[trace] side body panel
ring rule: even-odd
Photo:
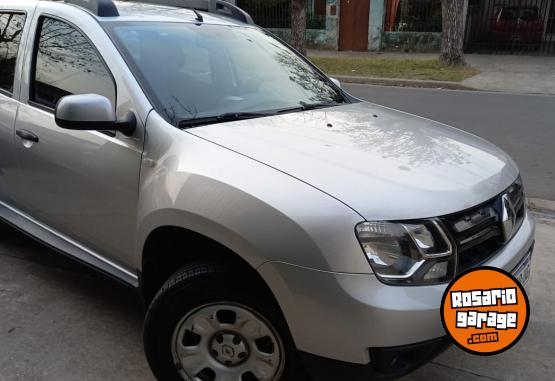
[[[14,100],[10,97],[0,92],[0,201],[3,200],[9,202],[11,197],[10,190],[10,184],[14,175],[15,161],[13,150],[14,128],[15,120],[18,108],[18,102]]]
[[[41,2],[37,7],[31,28],[22,75],[20,102],[16,130],[26,130],[38,136],[40,142],[32,144],[19,138],[15,138],[14,147],[17,159],[13,206],[29,216],[92,251],[133,272],[136,219],[139,177],[143,145],[144,127],[150,106],[117,50],[96,20],[83,10],[60,3]],[[55,17],[74,25],[92,42],[113,75],[117,88],[116,114],[121,117],[128,111],[134,112],[137,118],[137,128],[133,136],[127,137],[119,133],[114,137],[95,131],[72,131],[62,129],[56,125],[52,110],[40,108],[29,102],[33,63],[33,49],[38,21],[41,16]]]

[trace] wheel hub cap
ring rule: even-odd
[[[231,332],[219,332],[212,338],[210,347],[211,349],[211,354],[216,361],[226,366],[235,366],[241,363],[247,359],[249,354],[247,344],[245,340],[241,335]]]
[[[283,358],[284,352],[283,345],[276,331],[268,321],[248,307],[232,303],[220,303],[202,306],[187,314],[177,325],[174,331],[172,341],[172,353],[174,362],[179,373],[185,381],[278,381],[282,375],[284,363]]]

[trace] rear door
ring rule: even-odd
[[[14,9],[7,7],[3,9],[0,4],[0,202],[10,203],[10,190],[9,183],[14,174],[15,160],[13,149],[14,125],[18,108],[19,82],[18,78],[24,49],[22,43],[25,32],[24,28],[27,15],[24,8]]]
[[[94,254],[111,260],[117,268],[134,268],[134,249],[139,176],[143,146],[145,111],[132,95],[134,82],[125,71],[126,66],[97,21],[79,8],[53,2],[42,2],[38,6],[32,26],[32,49],[28,49],[20,107],[15,128],[16,134],[14,145],[18,161],[17,184],[17,202],[18,208],[56,232],[81,245]],[[57,101],[64,95],[88,93],[100,94],[111,100],[119,117],[130,111],[136,114],[139,122],[134,136],[128,137],[114,131],[73,131],[60,128],[55,123],[54,112]]]

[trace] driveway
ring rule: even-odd
[[[142,306],[134,292],[48,249],[1,222],[0,224],[0,381],[44,381],[153,380],[142,350]]]
[[[555,374],[554,362],[555,352],[555,258],[552,251],[555,246],[555,217],[540,214],[536,214],[537,228],[535,250],[532,269],[532,278],[526,287],[531,305],[531,316],[526,333],[518,343],[508,351],[498,355],[483,357],[469,354],[457,348],[453,347],[427,365],[402,380],[406,381],[445,380],[457,381],[502,380],[555,380]]]
[[[115,380],[154,381],[143,354],[141,333],[143,311],[139,300],[134,292],[95,273],[36,243],[7,225],[0,223],[0,381],[34,381]],[[476,357],[454,347],[404,380],[503,380],[510,379],[551,380],[555,378],[553,359],[555,355],[555,259],[552,252],[555,245],[555,219],[544,217],[539,220],[532,279],[529,285],[532,313],[527,332],[519,343],[508,352],[492,357]]]

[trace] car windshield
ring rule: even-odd
[[[175,126],[185,122],[188,126],[206,124],[235,119],[257,117],[288,111],[302,110],[336,105],[345,101],[340,91],[300,57],[273,37],[256,28],[205,24],[177,23],[153,23],[118,23],[109,27],[114,39],[150,98],[162,116]],[[202,123],[189,123],[192,121],[202,121]]]
[[[501,20],[510,21],[515,21],[519,19],[523,21],[534,21],[538,19],[539,15],[538,8],[534,7],[519,8],[517,7],[511,8],[503,8],[501,15]]]

